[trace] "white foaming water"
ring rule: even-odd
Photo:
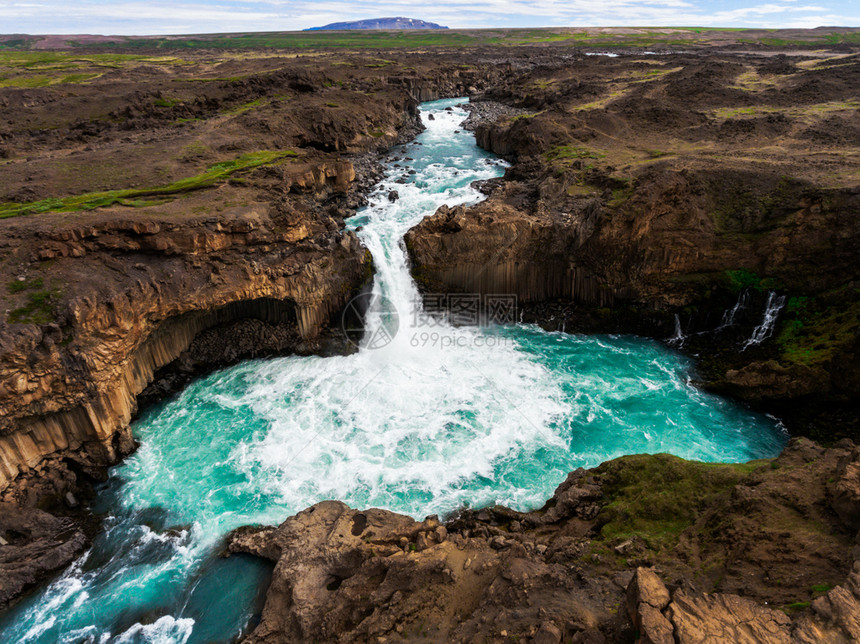
[[[140,641],[144,641],[150,644],[185,644],[191,636],[195,621],[189,618],[179,619],[167,615],[160,618],[151,624],[135,624],[113,641],[117,644],[135,644]]]
[[[374,296],[386,298],[397,310],[401,329],[389,344],[373,351],[365,346],[357,354],[340,358],[315,358],[271,362],[256,369],[256,381],[228,404],[248,405],[257,417],[268,419],[267,431],[257,440],[241,444],[232,455],[253,478],[254,487],[287,503],[305,505],[321,498],[352,499],[360,504],[393,507],[415,514],[450,511],[456,504],[496,502],[493,496],[480,497],[461,484],[477,477],[492,477],[495,463],[524,443],[564,446],[551,428],[553,421],[571,409],[550,371],[521,352],[511,340],[489,337],[480,328],[454,326],[422,316],[421,298],[409,273],[402,239],[407,230],[438,209],[440,201],[451,206],[476,202],[483,197],[469,183],[499,175],[500,162],[475,164],[472,156],[458,154],[451,137],[465,115],[463,110],[437,111],[421,138],[425,149],[442,149],[414,182],[396,184],[406,174],[392,166],[355,224],[364,224],[359,234],[375,259]],[[369,316],[366,338],[375,337],[383,316]],[[512,490],[506,501],[516,503],[527,500]],[[390,190],[398,190],[400,198],[392,204],[387,197]],[[520,491],[532,500],[535,490]],[[407,495],[415,501],[403,506]]]
[[[758,345],[772,335],[779,313],[785,304],[786,299],[785,296],[777,296],[775,292],[771,291],[768,296],[763,317],[762,323],[754,329],[751,336],[743,345],[742,350],[745,350],[751,346]]]
[[[725,311],[720,324],[717,328],[718,331],[734,325],[738,313],[747,307],[749,299],[749,289],[742,289],[734,306],[730,309]]]
[[[785,440],[773,421],[692,387],[690,362],[656,342],[630,337],[587,337],[545,332],[533,326],[458,327],[425,316],[408,269],[402,234],[441,205],[471,204],[483,198],[470,182],[500,175],[504,164],[477,149],[470,133],[455,132],[466,115],[452,100],[425,105],[435,116],[416,143],[397,149],[414,160],[392,162],[364,211],[350,221],[375,257],[374,296],[389,300],[399,316],[399,331],[388,344],[370,346],[392,317],[386,309],[368,315],[366,338],[357,354],[335,357],[292,357],[244,363],[195,382],[174,399],[146,413],[134,426],[142,447],[112,472],[112,482],[100,493],[101,510],[111,515],[91,551],[49,586],[0,617],[0,640],[31,643],[152,644],[232,641],[248,623],[266,578],[265,566],[248,560],[217,558],[217,544],[226,532],[243,524],[276,523],[313,503],[334,497],[356,507],[384,507],[417,517],[499,502],[522,510],[542,504],[570,470],[629,453],[670,452],[690,459],[738,461],[775,455]],[[394,204],[387,199],[391,189],[400,193]]]

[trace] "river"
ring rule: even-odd
[[[497,503],[524,510],[542,505],[570,470],[626,454],[667,452],[702,461],[744,461],[777,455],[787,438],[774,420],[692,386],[693,363],[658,341],[628,336],[588,336],[549,332],[524,324],[468,325],[477,307],[489,306],[491,322],[517,322],[516,305],[510,298],[441,297],[439,309],[453,320],[427,315],[408,269],[403,234],[441,205],[470,204],[484,198],[470,183],[502,175],[505,163],[476,147],[473,136],[459,127],[466,114],[459,99],[422,104],[426,130],[388,166],[368,205],[349,221],[373,254],[376,272],[366,329],[355,354],[331,357],[290,357],[246,362],[195,381],[179,395],[148,410],[133,425],[141,448],[111,471],[110,480],[100,489],[94,511],[106,514],[105,529],[88,552],[57,579],[22,601],[0,618],[0,641],[27,643],[144,643],[229,642],[241,634],[259,608],[270,567],[247,557],[218,558],[225,533],[243,524],[276,523],[319,500],[339,499],[354,507],[381,507],[418,517]]]

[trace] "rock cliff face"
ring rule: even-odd
[[[20,509],[16,525],[0,522],[0,551],[6,577],[0,589],[0,607],[72,559],[99,528],[86,509],[93,483],[135,447],[129,424],[139,407],[179,390],[190,378],[241,359],[289,353],[345,351],[336,318],[346,303],[372,276],[371,258],[354,234],[344,230],[344,220],[365,202],[364,191],[377,181],[380,155],[421,131],[417,101],[474,93],[511,71],[508,53],[491,53],[492,65],[464,68],[459,55],[403,53],[396,62],[354,52],[297,57],[189,54],[173,68],[169,58],[140,63],[138,55],[113,58],[112,71],[72,90],[64,83],[35,89],[0,88],[5,118],[0,130],[3,179],[0,196],[0,500]],[[64,516],[53,526],[32,508],[38,506]]]
[[[430,288],[515,293],[523,304],[559,298],[601,307],[624,303],[667,310],[691,305],[701,297],[701,281],[717,281],[724,271],[741,269],[773,276],[785,290],[824,289],[833,281],[829,263],[821,262],[819,252],[825,245],[834,264],[845,268],[839,279],[858,279],[854,257],[860,237],[860,224],[852,215],[860,206],[860,190],[817,190],[807,185],[781,216],[788,221],[772,221],[756,233],[754,242],[743,235],[725,235],[709,214],[719,207],[727,189],[747,190],[744,177],[715,170],[679,173],[663,167],[637,177],[626,190],[623,204],[614,204],[601,193],[570,198],[570,185],[551,176],[530,185],[511,180],[495,188],[488,200],[471,208],[442,208],[408,233],[406,240],[419,278]],[[779,177],[767,177],[759,188],[763,199],[779,191]]]
[[[0,533],[6,535],[0,549],[0,605],[4,605],[30,586],[42,579],[47,574],[57,572],[71,563],[86,546],[87,538],[83,531],[69,518],[57,517],[37,509],[20,507],[3,502],[0,506]]]
[[[114,80],[65,94],[50,90],[0,92],[10,118],[0,133],[6,162],[0,221],[3,283],[0,327],[0,497],[30,505],[49,495],[59,500],[81,474],[95,476],[135,447],[128,428],[140,400],[150,401],[176,390],[194,374],[247,357],[320,350],[331,344],[323,336],[332,318],[371,275],[370,257],[343,222],[363,201],[362,191],[374,183],[380,153],[420,131],[417,101],[478,91],[511,70],[509,63],[462,70],[456,57],[406,54],[403,69],[350,53],[344,67],[341,58],[286,59],[273,72],[268,59],[217,62],[240,73],[229,79],[205,77],[215,71],[207,57],[190,61],[173,80],[172,96],[163,95],[162,69],[150,68],[116,72]],[[164,186],[143,190],[140,199],[128,195],[142,185]],[[29,118],[46,126],[34,134]],[[133,91],[125,84],[124,73],[135,79]]]
[[[275,351],[310,350],[326,324],[369,275],[369,257],[352,233],[329,232],[334,223],[273,212],[264,202],[217,217],[187,217],[182,221],[152,218],[119,220],[101,215],[47,216],[35,232],[30,222],[9,221],[4,225],[4,253],[21,268],[22,284],[36,280],[52,299],[51,321],[46,324],[13,324],[2,331],[0,450],[0,490],[21,472],[37,466],[46,457],[71,458],[87,465],[108,465],[134,447],[127,427],[136,409],[136,397],[152,382],[155,372],[179,358],[202,332],[251,318],[264,324],[263,337],[283,330],[282,337],[270,347]],[[262,337],[253,342],[263,352]]]
[[[814,644],[821,642],[848,644],[860,639],[860,562],[855,562],[854,569],[844,583],[811,602],[809,610],[793,618],[782,611],[759,605],[738,595],[697,593],[678,589],[671,596],[657,575],[651,570],[638,568],[627,592],[629,615],[639,634],[638,641],[644,644],[662,644],[702,642],[751,642]]]
[[[478,108],[470,121],[480,145],[513,161],[503,181],[486,182],[487,201],[470,208],[442,209],[406,234],[415,277],[426,291],[516,294],[529,319],[572,331],[632,332],[667,338],[677,334],[677,344],[701,357],[702,373],[714,388],[742,397],[790,420],[794,431],[831,440],[842,435],[856,436],[860,331],[858,295],[860,236],[860,192],[850,175],[826,169],[855,167],[842,143],[812,135],[829,126],[836,136],[854,139],[856,111],[822,114],[824,101],[842,101],[848,96],[836,81],[860,75],[860,63],[853,56],[839,71],[822,65],[788,66],[775,75],[765,62],[728,56],[696,60],[672,55],[654,66],[640,60],[560,67],[545,66],[485,93],[508,108]],[[773,325],[756,343],[747,342],[762,323],[771,292],[778,303]],[[834,81],[817,95],[800,90]],[[768,78],[768,84],[748,84],[752,78]],[[827,419],[811,430],[816,415]],[[815,405],[815,396],[828,399],[824,405]]]
[[[688,463],[665,455],[625,457],[589,470],[573,471],[542,510],[523,514],[501,507],[465,512],[442,523],[434,516],[421,521],[382,510],[356,511],[334,500],[314,505],[276,527],[244,528],[233,533],[227,551],[255,554],[276,563],[260,625],[244,640],[250,644],[298,641],[428,641],[633,642],[691,642],[856,641],[860,599],[853,524],[860,502],[855,473],[860,452],[848,441],[829,451],[797,439],[775,461],[739,466]]]

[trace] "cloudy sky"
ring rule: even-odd
[[[337,21],[387,16],[404,16],[436,22],[455,28],[542,26],[575,26],[662,25],[746,27],[760,26],[771,27],[860,26],[860,0],[774,0],[758,2],[743,2],[739,0],[435,0],[431,2],[344,0],[48,0],[0,0],[0,33],[184,34],[218,32],[296,30]]]

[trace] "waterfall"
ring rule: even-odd
[[[571,471],[626,454],[666,452],[702,461],[745,461],[777,455],[786,439],[771,420],[690,386],[691,361],[656,342],[631,336],[547,334],[536,325],[474,325],[476,294],[419,294],[409,272],[402,235],[441,205],[474,204],[485,197],[470,184],[502,175],[504,164],[476,147],[473,135],[458,129],[466,114],[453,99],[422,106],[427,129],[398,155],[412,158],[391,163],[363,209],[348,221],[372,253],[376,270],[373,288],[357,311],[367,311],[354,354],[330,356],[294,356],[245,362],[192,382],[181,394],[145,412],[133,427],[141,447],[118,467],[99,493],[99,506],[106,511],[105,528],[88,552],[63,574],[0,615],[0,643],[40,644],[107,642],[192,644],[236,642],[255,613],[254,599],[269,570],[253,558],[220,558],[225,533],[246,524],[280,524],[286,517],[324,499],[338,499],[356,508],[381,507],[417,517],[501,504],[520,510],[539,508]],[[386,195],[396,188],[401,198],[391,203]],[[685,339],[676,315],[676,339]],[[497,292],[495,304],[511,301]]]
[[[779,312],[785,304],[785,296],[777,296],[775,292],[771,291],[768,295],[768,299],[766,304],[762,323],[755,328],[751,336],[743,345],[742,352],[751,346],[759,344],[772,335]]]
[[[716,330],[718,331],[734,325],[737,314],[742,310],[745,309],[749,302],[749,289],[742,289],[734,306],[730,309],[725,311],[720,324]]]
[[[675,325],[675,329],[673,337],[668,340],[668,343],[674,346],[682,346],[686,339],[686,335],[683,333],[679,316],[680,315],[676,314],[674,316]]]

